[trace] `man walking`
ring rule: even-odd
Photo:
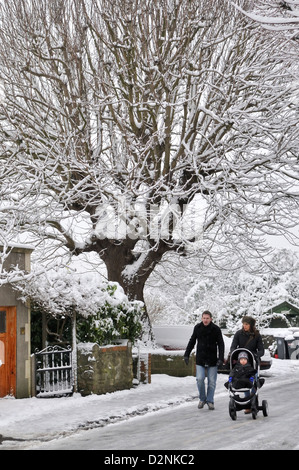
[[[222,365],[224,358],[224,342],[220,328],[212,322],[212,314],[208,311],[204,311],[202,314],[202,321],[195,326],[193,332],[186,349],[184,356],[185,363],[188,364],[190,354],[194,347],[197,340],[196,357],[196,378],[199,395],[199,400],[198,408],[203,408],[206,403],[210,410],[214,410],[214,395],[216,386],[218,366]],[[205,377],[207,377],[208,383],[206,392],[205,385]]]

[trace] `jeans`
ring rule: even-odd
[[[196,378],[200,401],[210,403],[214,403],[214,395],[216,387],[217,375],[217,366],[213,367],[204,367],[196,364]],[[207,394],[205,388],[205,380],[206,376],[208,381],[207,386]]]

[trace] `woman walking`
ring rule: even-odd
[[[238,330],[235,334],[231,345],[230,352],[231,353],[238,348],[246,348],[254,354],[257,359],[264,355],[264,347],[263,343],[262,338],[259,332],[255,327],[255,319],[249,316],[244,316],[242,320],[242,329]]]
[[[260,359],[264,354],[264,347],[263,343],[262,338],[259,332],[255,327],[255,318],[248,316],[244,316],[242,320],[242,329],[237,331],[234,336],[231,346],[230,351],[230,355],[235,349],[242,348],[247,349],[252,352],[258,363]],[[244,410],[245,414],[251,413],[250,409]]]

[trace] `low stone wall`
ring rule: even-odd
[[[77,366],[77,374],[78,392],[83,396],[94,394],[103,394],[126,389],[132,388],[133,383],[132,347],[130,342],[126,340],[118,345],[114,345],[100,346],[95,343],[78,343]]]
[[[193,354],[190,355],[188,367],[184,361],[182,352],[178,351],[174,351],[168,352],[166,351],[161,353],[151,353],[151,374],[166,374],[170,376],[181,377],[190,376],[195,376],[196,372],[196,366],[195,355]]]

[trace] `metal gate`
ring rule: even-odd
[[[73,382],[72,359],[72,351],[71,347],[63,348],[59,346],[50,346],[40,351],[35,352],[35,362],[36,396],[39,397],[53,397],[72,394],[74,389]]]

